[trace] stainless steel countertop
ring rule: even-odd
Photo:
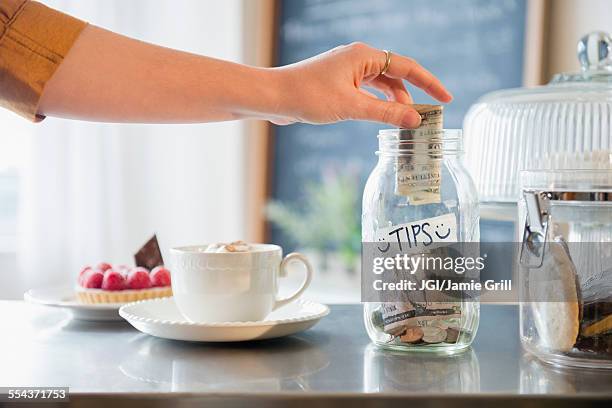
[[[312,329],[287,338],[247,343],[223,344],[197,344],[159,339],[140,333],[126,323],[98,323],[72,320],[61,310],[14,301],[0,301],[1,334],[0,339],[0,386],[69,386],[72,402],[104,405],[111,397],[162,405],[172,399],[181,406],[204,401],[225,406],[240,406],[245,401],[274,406],[287,402],[307,404],[316,398],[320,402],[376,405],[405,398],[435,404],[469,402],[470,406],[487,406],[494,401],[499,406],[517,406],[520,401],[573,406],[585,402],[612,400],[612,372],[554,368],[540,363],[521,350],[518,334],[518,310],[516,306],[486,305],[482,307],[480,330],[470,351],[450,357],[382,351],[370,345],[362,320],[362,307],[358,305],[331,305],[331,313]]]

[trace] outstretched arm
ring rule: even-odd
[[[267,119],[280,124],[296,122],[327,123],[352,119],[383,122],[400,127],[416,127],[421,119],[411,106],[412,100],[402,80],[407,80],[442,102],[450,102],[451,96],[434,76],[411,59],[392,53],[390,66],[385,75],[380,75],[387,57],[383,51],[358,43],[339,47],[304,61],[279,68],[258,68],[174,50],[146,43],[89,25],[82,32],[61,64],[45,86],[39,105],[41,115],[105,122],[184,123],[219,121],[250,117]],[[364,85],[382,90],[389,100],[383,101],[363,90]]]

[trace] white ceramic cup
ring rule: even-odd
[[[308,287],[312,278],[312,266],[302,254],[292,253],[283,258],[281,246],[269,244],[251,244],[251,250],[247,252],[235,252],[215,253],[205,252],[207,245],[170,248],[171,257],[172,287],[174,298],[179,310],[189,321],[201,323],[221,322],[254,321],[264,320],[270,312],[298,298]],[[306,275],[301,287],[290,296],[282,299],[278,299],[278,276],[286,276],[287,265],[294,261],[301,261],[306,269]]]

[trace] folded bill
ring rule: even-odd
[[[413,131],[400,132],[400,142],[401,148],[409,149],[410,153],[400,155],[397,159],[395,194],[408,197],[411,205],[420,205],[440,202],[441,165],[442,157],[441,151],[442,147],[443,109],[442,105],[416,104],[412,106],[421,114],[421,124],[419,128]]]

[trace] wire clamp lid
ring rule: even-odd
[[[546,245],[548,230],[550,222],[550,206],[549,197],[547,193],[532,191],[526,191],[524,197],[527,211],[525,225],[520,253],[520,264],[528,268],[538,268],[542,266]]]

